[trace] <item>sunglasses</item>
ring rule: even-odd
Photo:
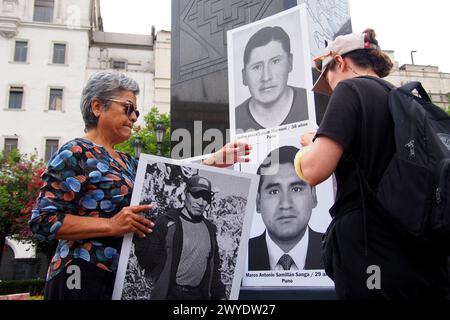
[[[125,108],[124,112],[125,111],[128,117],[130,117],[134,111],[135,115],[136,113],[136,118],[139,118],[140,114],[140,113],[134,105],[134,104],[130,102],[117,100],[113,99],[107,99],[106,101],[114,102],[119,104]]]
[[[208,192],[204,191],[200,191],[198,192],[190,192],[193,198],[197,199],[202,198],[208,203],[211,203],[212,197],[212,195]]]
[[[338,55],[336,52],[330,51],[329,52],[323,55],[315,57],[313,60],[315,67],[316,70],[321,73],[323,70],[323,61],[328,57],[334,57]]]

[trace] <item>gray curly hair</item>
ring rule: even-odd
[[[138,83],[134,80],[122,74],[108,71],[101,71],[92,75],[87,82],[82,94],[81,107],[82,116],[85,123],[85,131],[96,128],[98,123],[98,119],[92,111],[91,104],[94,99],[97,99],[105,102],[104,106],[106,110],[111,106],[111,102],[106,102],[107,99],[113,99],[122,91],[131,91],[136,95],[138,95],[140,91]]]

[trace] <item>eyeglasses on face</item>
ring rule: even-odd
[[[134,104],[128,101],[122,101],[114,99],[107,99],[106,101],[114,102],[119,104],[125,108],[125,111],[128,117],[130,117],[134,111],[135,115],[136,113],[136,118],[139,118],[140,114],[140,113],[134,105]]]
[[[202,198],[208,203],[211,203],[212,197],[212,196],[209,192],[203,191],[199,191],[197,192],[190,192],[193,198],[197,199]]]
[[[328,57],[333,57],[337,56],[337,53],[332,51],[330,51],[325,54],[320,56],[315,57],[313,60],[315,67],[316,70],[321,73],[323,70],[323,61]]]

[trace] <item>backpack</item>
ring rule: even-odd
[[[376,190],[371,189],[361,170],[359,170],[369,191],[398,227],[414,237],[420,242],[437,244],[450,254],[450,116],[437,106],[433,104],[425,90],[419,82],[411,82],[399,88],[394,88],[379,78],[374,80],[390,90],[388,99],[390,112],[395,126],[395,138],[396,152],[384,173]],[[416,89],[419,96],[411,94]]]

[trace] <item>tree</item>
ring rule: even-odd
[[[144,145],[143,149],[143,153],[156,155],[158,151],[157,141],[155,128],[158,123],[162,123],[166,129],[163,140],[162,145],[162,155],[166,157],[170,157],[170,147],[171,143],[170,134],[170,115],[167,113],[163,113],[161,114],[157,108],[153,107],[150,112],[144,118],[146,126],[137,130],[133,130],[132,137],[127,141],[123,143],[116,146],[116,149],[125,152],[129,154],[134,155],[134,151],[133,144],[137,137],[138,137],[143,141]]]
[[[0,157],[0,252],[0,263],[2,256],[3,248],[7,237],[10,236],[18,240],[33,241],[32,235],[28,225],[31,214],[32,207],[34,206],[35,200],[43,184],[41,176],[45,169],[44,163],[40,160],[38,160],[36,155],[29,157],[26,155],[21,155],[17,150],[13,150],[9,155],[1,154]]]
[[[447,112],[450,116],[450,93],[448,93],[447,99],[448,97],[447,101],[448,99],[448,107],[446,109]]]

